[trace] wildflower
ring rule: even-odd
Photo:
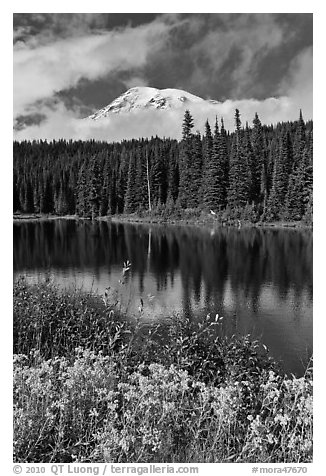
[[[266,437],[269,444],[272,444],[277,442],[277,440],[273,437],[271,433],[267,433]]]
[[[274,421],[275,423],[279,422],[282,427],[285,427],[290,420],[289,416],[287,414],[281,415],[282,414],[278,414],[274,417]]]

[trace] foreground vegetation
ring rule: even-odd
[[[247,337],[224,339],[218,331],[222,317],[208,315],[204,322],[192,322],[176,317],[169,322],[154,327],[142,322],[142,308],[133,321],[122,320],[118,310],[119,302],[106,294],[103,299],[94,295],[75,291],[62,292],[50,283],[31,285],[19,280],[14,286],[14,456],[16,462],[267,462],[308,462],[312,460],[312,375],[309,369],[302,378],[284,376],[262,344]],[[129,272],[127,263],[123,272]]]

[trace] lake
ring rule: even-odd
[[[301,376],[312,353],[313,303],[313,239],[311,231],[267,228],[222,228],[214,230],[185,226],[145,225],[67,220],[54,220],[14,222],[14,277],[25,276],[29,282],[37,282],[47,277],[63,287],[75,287],[94,291],[103,295],[106,288],[130,318],[138,313],[141,298],[143,302],[143,319],[157,321],[177,313],[199,320],[209,313],[224,316],[222,332],[226,335],[251,333],[269,347],[272,356],[281,362],[286,372]],[[126,274],[126,279],[122,280],[123,263],[128,259],[131,263],[131,268]]]

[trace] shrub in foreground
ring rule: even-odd
[[[312,380],[308,377],[285,379],[271,372],[263,372],[258,390],[255,394],[248,381],[244,380],[226,382],[222,385],[216,386],[201,382],[174,366],[167,367],[160,364],[140,365],[131,375],[121,377],[119,367],[113,359],[93,352],[77,350],[73,365],[63,357],[48,361],[40,360],[31,368],[23,357],[16,357],[14,379],[15,460],[21,462],[67,462],[71,461],[88,462],[228,462],[311,462],[312,440]],[[256,402],[255,408],[247,403],[248,392]],[[244,410],[247,418],[241,418]]]
[[[248,336],[228,339],[219,337],[220,318],[208,316],[200,322],[179,318],[174,319],[166,326],[151,327],[119,321],[110,304],[93,295],[76,292],[61,292],[49,283],[32,287],[21,281],[14,286],[14,439],[15,461],[22,462],[202,462],[306,462],[312,461],[312,377],[308,371],[301,379],[282,376],[262,345]]]

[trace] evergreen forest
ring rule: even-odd
[[[313,180],[313,121],[304,122],[301,110],[297,121],[279,123],[275,125],[263,125],[256,113],[252,123],[242,125],[240,111],[235,110],[235,131],[231,133],[225,129],[223,119],[216,119],[215,125],[206,122],[204,135],[195,131],[195,124],[190,112],[186,111],[183,119],[181,140],[156,137],[112,143],[91,140],[85,141],[31,141],[13,142],[13,198],[14,212],[65,215],[75,215],[86,218],[120,214],[148,213],[169,216],[186,209],[205,211],[220,218],[245,219],[252,222],[263,221],[302,221],[312,224]]]

